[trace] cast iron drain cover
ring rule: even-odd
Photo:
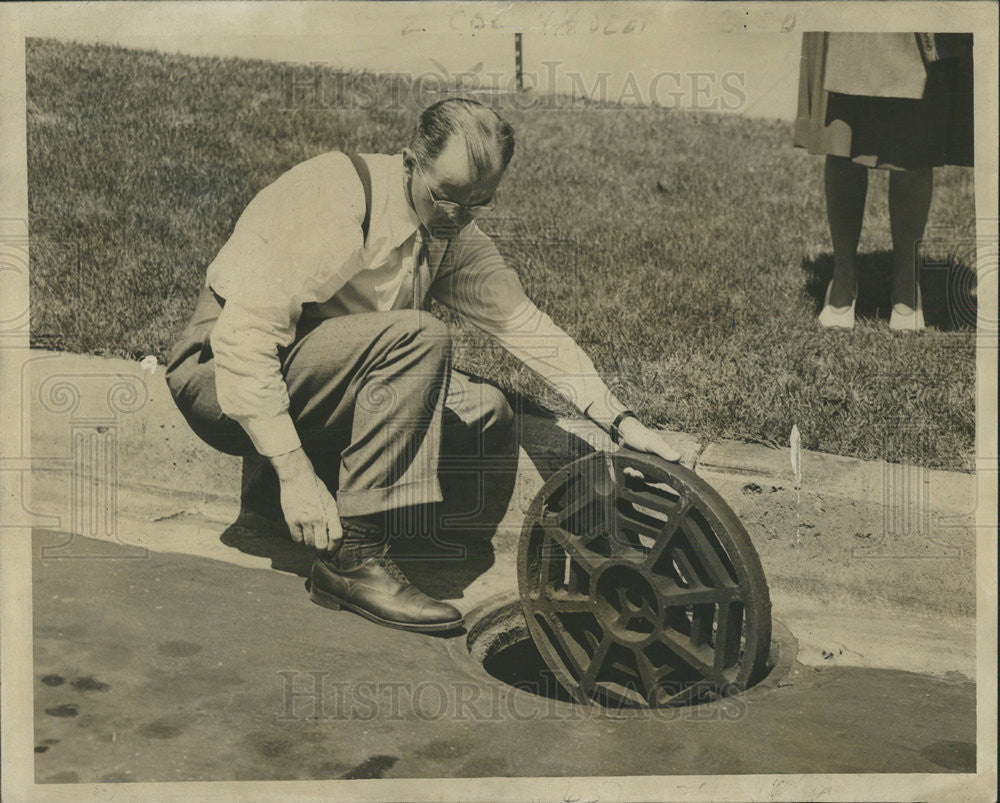
[[[521,601],[529,631],[549,669],[578,702],[615,706],[655,707],[685,705],[743,690],[765,674],[771,628],[769,592],[758,556],[741,521],[717,493],[691,470],[646,454],[623,450],[588,455],[559,470],[547,481],[529,508],[519,548],[518,577]]]

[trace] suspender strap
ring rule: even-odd
[[[367,165],[361,157],[352,153],[347,153],[348,158],[351,160],[357,172],[363,186],[365,197],[365,215],[362,223],[363,241],[366,243],[370,225],[371,211],[372,189],[370,173]],[[225,306],[225,300],[212,289],[213,294],[221,306]]]
[[[366,243],[370,225],[372,196],[372,187],[369,169],[365,161],[358,154],[347,153],[348,158],[352,161],[363,186],[365,197],[365,215],[362,223],[363,241]]]

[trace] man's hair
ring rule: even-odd
[[[426,167],[440,155],[453,136],[460,136],[464,141],[474,173],[480,177],[501,171],[506,168],[514,152],[514,133],[511,125],[490,108],[476,101],[463,98],[452,98],[437,102],[423,111],[412,135],[409,147],[413,152],[418,166]]]

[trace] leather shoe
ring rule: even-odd
[[[460,628],[463,623],[463,615],[452,605],[432,599],[411,584],[392,560],[384,553],[346,568],[338,567],[331,558],[317,558],[313,564],[310,579],[310,597],[313,602],[328,608],[350,610],[380,625],[418,632],[440,632]]]

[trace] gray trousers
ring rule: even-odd
[[[503,393],[494,386],[451,368],[451,342],[447,326],[426,311],[405,310],[348,315],[300,325],[293,344],[278,354],[290,401],[289,411],[304,448],[322,480],[335,492],[341,516],[359,516],[442,500],[438,469],[443,443],[446,452],[475,449],[486,455],[508,434],[514,415]],[[215,366],[209,338],[222,307],[210,288],[204,288],[191,321],[170,355],[166,376],[171,395],[193,431],[209,445],[230,455],[249,456],[257,453],[242,426],[222,412],[216,395]]]

